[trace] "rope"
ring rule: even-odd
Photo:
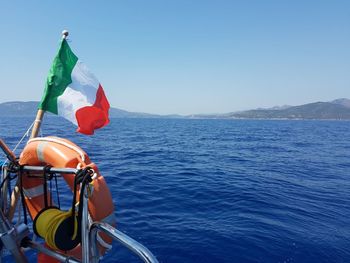
[[[81,184],[80,191],[77,222],[78,220],[78,236],[80,236],[80,226],[81,222],[82,214],[83,197],[86,184],[92,181],[91,174],[92,176],[92,171],[91,167],[85,167],[85,168],[77,172],[77,173],[74,179],[74,189],[72,203],[71,213],[71,217],[74,218],[75,216],[75,205],[77,193],[77,187],[80,183]],[[76,229],[74,229],[73,237],[75,235],[76,231]]]
[[[4,191],[3,187],[6,185],[7,185],[7,191],[8,193],[3,192],[4,195],[8,195],[11,200],[11,195],[12,191],[11,189],[11,185],[10,181],[15,180],[13,179],[17,178],[17,174],[13,174],[12,176],[10,171],[8,171],[7,167],[3,166],[1,169],[2,180],[0,186],[1,191]],[[6,198],[3,200],[1,200],[1,206],[3,207],[5,206],[5,202]]]
[[[36,120],[32,122],[32,123],[22,137],[12,151],[15,152],[20,144],[21,144],[25,137],[29,137],[29,133],[32,128],[33,127],[35,122],[36,122]],[[2,166],[3,166],[8,162],[7,158],[2,162]]]
[[[47,138],[47,137],[45,138],[34,138],[30,139],[27,143],[29,143],[33,141],[45,141],[52,142],[63,145],[64,146],[78,153],[79,154],[82,161],[83,162],[85,163],[85,156],[83,151],[79,148],[69,144],[57,138],[51,138],[53,137]]]
[[[29,136],[29,132],[32,128],[33,127],[35,122],[37,122],[35,121],[37,120],[33,121],[29,128],[27,130],[22,137],[15,147],[12,151],[15,152],[17,148],[22,142],[24,139],[24,138]]]
[[[10,173],[6,173],[6,177],[4,177],[4,178],[0,185],[0,188],[1,190],[7,180],[12,180],[16,178],[17,176],[17,174],[13,177],[10,176]]]
[[[14,148],[13,148],[12,152],[15,152],[19,146],[23,141],[26,137],[29,137],[29,133],[37,120],[34,120],[23,135]],[[27,219],[26,210],[24,202],[24,195],[22,189],[22,187],[20,187],[20,194],[22,201],[22,206],[24,214],[24,222],[27,223]],[[2,176],[1,180],[2,179],[1,183],[0,188],[1,189],[7,180],[13,180],[17,175],[17,173],[15,177],[11,177],[9,173],[6,177]],[[21,210],[19,205],[17,204],[15,209],[18,213],[18,220],[17,224],[19,224],[21,220]],[[7,158],[3,160],[5,161],[0,162],[1,163],[2,175],[4,175],[5,166],[8,162]],[[11,185],[12,184],[8,183],[8,188],[10,199],[11,197]],[[20,175],[19,183],[22,185],[22,176]]]

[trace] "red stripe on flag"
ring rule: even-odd
[[[101,85],[99,85],[96,96],[96,102],[91,106],[87,106],[80,109],[76,111],[76,118],[78,123],[78,127],[77,132],[84,133],[82,134],[90,135],[94,134],[94,130],[103,127],[109,123],[108,113],[110,106],[105,94]]]

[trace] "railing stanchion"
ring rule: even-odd
[[[82,244],[82,262],[85,263],[89,263],[90,261],[90,251],[89,232],[88,212],[88,193],[87,188],[89,187],[88,184],[85,188],[80,190],[83,191],[83,210],[82,214],[81,231],[82,236],[81,240]]]

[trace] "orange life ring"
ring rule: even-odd
[[[88,208],[92,221],[100,221],[115,225],[114,206],[111,194],[103,176],[99,172],[97,166],[91,162],[87,154],[79,147],[68,140],[56,137],[45,137],[41,138],[36,138],[29,140],[26,146],[20,156],[19,163],[22,165],[50,165],[57,168],[79,168],[91,167],[96,174],[92,183],[93,187],[92,193],[89,197]],[[24,174],[22,178],[22,185],[25,198],[25,202],[31,218],[34,219],[41,210],[45,208],[43,184],[43,179],[38,177],[34,178],[29,175],[33,174]],[[103,254],[108,247],[110,249],[111,239],[105,235],[101,234],[98,238],[100,250]],[[63,177],[72,191],[74,187],[74,174],[62,174]],[[64,253],[69,255],[81,258],[81,249],[77,248]],[[47,194],[48,199],[51,194]]]

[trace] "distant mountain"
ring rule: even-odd
[[[298,106],[290,106],[282,108],[261,109],[232,113],[228,116],[231,118],[242,118],[265,119],[333,119],[346,120],[350,119],[350,100],[346,99],[339,99],[329,102],[318,102],[306,104]]]
[[[221,114],[199,114],[186,116],[176,115],[160,115],[135,112],[131,112],[116,108],[110,108],[110,118],[210,118],[233,119],[325,119],[346,120],[350,120],[350,99],[342,98],[329,102],[318,102],[306,104],[298,106],[291,106],[287,105],[274,107],[265,109],[258,109],[236,112]],[[32,116],[34,119],[37,109],[38,102],[33,101],[23,102],[16,101],[14,102],[10,102],[0,103],[0,113],[4,116]]]
[[[350,110],[349,110],[343,106],[329,103],[319,102],[304,105],[292,107],[282,110],[252,110],[246,111],[239,113],[234,113],[229,117],[238,118],[247,118],[270,119],[332,119],[346,119],[350,118]]]
[[[143,113],[131,112],[116,108],[110,108],[109,115],[112,118],[156,118],[160,115],[149,114],[147,113]]]
[[[36,115],[37,109],[39,102],[35,101],[21,102],[17,101],[10,102],[0,103],[0,112],[2,116],[8,116],[13,117],[18,116],[22,116],[26,117],[31,116],[34,118]],[[110,118],[177,118],[182,117],[179,115],[161,115],[151,114],[145,113],[131,112],[116,108],[110,108],[109,114]]]
[[[0,112],[2,116],[11,116],[9,117],[18,116],[33,116],[34,119],[37,110],[38,104],[38,102],[32,101],[25,102],[17,101],[12,101],[14,102],[9,102],[1,103],[0,106]]]
[[[287,105],[284,105],[280,106],[275,106],[271,108],[268,109],[275,110],[283,110],[291,107],[293,106]]]
[[[341,99],[337,99],[331,102],[331,103],[338,104],[344,106],[348,108],[350,108],[350,100],[345,98],[339,98]]]

